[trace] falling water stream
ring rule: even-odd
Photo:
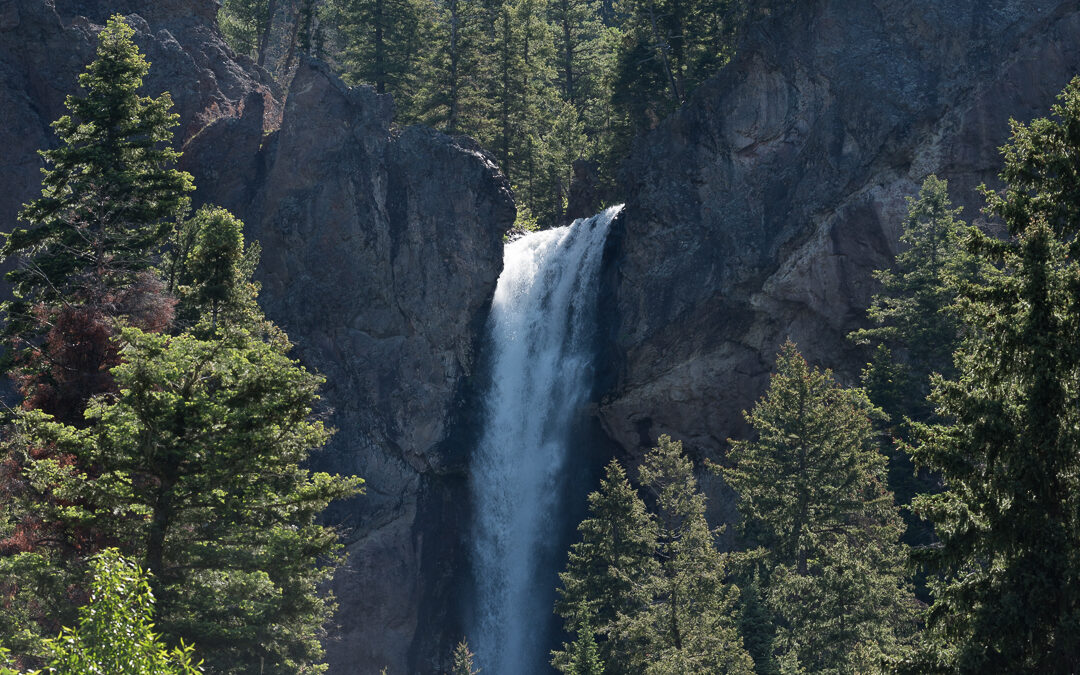
[[[527,675],[548,671],[548,627],[551,621],[553,592],[559,535],[561,486],[568,480],[567,472],[581,468],[569,457],[573,431],[591,391],[599,273],[603,247],[611,223],[621,207],[614,207],[565,227],[533,233],[506,245],[503,270],[497,285],[488,322],[492,380],[484,399],[484,427],[473,461],[470,487],[476,514],[473,538],[473,571],[476,582],[475,619],[468,633],[482,671],[489,675]]]

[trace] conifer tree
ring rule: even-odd
[[[748,674],[753,672],[753,661],[745,650],[736,623],[739,589],[727,581],[726,559],[715,549],[714,534],[705,520],[705,497],[698,491],[692,464],[683,454],[681,444],[665,435],[658,438],[658,445],[646,457],[640,471],[642,485],[654,495],[657,504],[659,569],[646,583],[651,603],[645,611],[619,618],[617,631],[636,647],[628,657],[632,671],[658,675],[698,672]]]
[[[110,387],[106,369],[115,363],[115,354],[108,345],[117,317],[150,330],[159,329],[170,319],[168,303],[161,297],[161,287],[149,270],[156,264],[176,217],[188,207],[187,193],[193,189],[190,175],[171,168],[180,154],[168,146],[178,119],[167,93],[153,99],[137,93],[149,66],[132,41],[133,31],[120,16],[112,17],[100,35],[96,58],[78,78],[86,96],[69,96],[65,102],[69,113],[53,124],[62,145],[41,153],[45,161],[42,196],[25,207],[19,218],[29,226],[7,233],[0,258],[18,264],[7,276],[14,298],[0,304],[5,320],[2,333],[10,359],[14,359],[23,392],[33,405],[78,424],[87,398]]]
[[[429,15],[417,0],[331,0],[325,11],[328,18],[338,30],[338,58],[345,80],[351,84],[371,84],[378,93],[393,93],[398,110],[410,113],[415,84],[413,80],[419,69],[422,41]]]
[[[475,675],[481,671],[474,669],[474,655],[471,651],[466,640],[463,639],[456,647],[452,655],[452,663],[450,675]]]
[[[959,286],[977,281],[979,273],[978,260],[960,245],[968,226],[958,218],[961,208],[953,208],[949,199],[947,182],[931,175],[924,181],[917,199],[908,197],[908,213],[900,240],[907,247],[898,254],[891,269],[875,271],[875,277],[882,283],[882,291],[874,296],[868,312],[873,327],[857,331],[851,335],[855,342],[885,346],[888,351],[878,351],[871,368],[889,370],[898,366],[905,385],[903,400],[892,402],[895,407],[885,411],[892,416],[906,416],[923,421],[931,415],[926,400],[929,391],[929,375],[936,371],[948,377],[953,373],[952,354],[960,342],[961,323],[953,306]],[[871,389],[869,393],[876,400],[878,391]],[[889,391],[882,391],[881,398],[888,399]]]
[[[607,666],[607,673],[628,672],[627,658],[628,646],[621,643],[616,624],[620,616],[630,616],[645,610],[649,601],[646,591],[646,581],[660,572],[656,560],[656,525],[639,496],[630,484],[622,467],[615,459],[607,465],[600,489],[588,495],[589,515],[578,527],[582,540],[572,545],[566,571],[560,574],[561,586],[555,611],[564,619],[567,632],[576,633],[580,625],[580,617],[586,614],[599,638],[599,660]],[[568,669],[574,649],[564,644],[564,651],[554,653],[553,664]]]
[[[1080,419],[1080,357],[1076,337],[1080,322],[1080,265],[1076,262],[1080,212],[1076,182],[1080,144],[1080,79],[1072,80],[1053,109],[1054,118],[1037,120],[1028,125],[1014,123],[1001,177],[1007,187],[1000,195],[986,190],[989,212],[1003,218],[1013,238],[1002,242],[971,229],[966,244],[972,252],[1001,271],[961,293],[961,317],[969,329],[956,356],[957,377],[935,379],[933,394],[939,416],[948,423],[916,427],[915,462],[942,475],[947,491],[915,500],[916,511],[933,522],[941,544],[918,552],[922,562],[939,575],[931,586],[934,602],[929,615],[929,649],[908,665],[911,671],[1068,673],[1080,666],[1080,632],[1076,631],[1080,592],[1078,480],[1080,473]]]
[[[91,347],[106,346],[109,359],[94,355],[109,384],[72,410],[76,415],[55,415],[41,396],[29,397],[3,436],[5,457],[0,466],[0,629],[23,661],[48,656],[45,636],[71,624],[75,609],[84,602],[89,557],[109,545],[150,572],[158,611],[156,626],[171,645],[194,640],[211,673],[321,673],[321,638],[334,603],[322,589],[340,558],[337,534],[316,520],[330,500],[358,494],[360,480],[312,473],[301,467],[330,434],[312,414],[322,380],[290,359],[288,338],[262,315],[257,304],[257,249],[244,247],[241,223],[222,209],[204,208],[177,229],[169,256],[161,260],[162,243],[172,228],[157,220],[178,215],[189,178],[144,159],[173,160],[176,154],[155,149],[164,136],[147,120],[160,119],[168,97],[152,101],[133,94],[146,65],[130,42],[131,30],[116,17],[102,34],[98,58],[87,71],[101,82],[83,78],[91,92],[127,90],[127,106],[101,106],[115,114],[146,115],[145,119],[100,118],[115,130],[141,129],[148,137],[117,141],[91,123],[79,123],[77,139],[100,138],[117,163],[96,178],[83,176],[84,164],[64,183],[47,171],[45,197],[27,208],[38,220],[37,228],[9,235],[7,250],[23,252],[31,261],[15,275],[25,294],[36,291],[36,316],[90,306],[112,320]],[[118,299],[136,296],[141,284],[150,287],[140,302],[166,306],[158,323],[142,326]],[[87,345],[64,343],[73,357],[82,357]],[[84,153],[60,153],[59,157],[97,157],[94,145]],[[173,307],[181,321],[171,324]],[[100,220],[78,220],[89,213]]]
[[[482,139],[489,125],[490,105],[485,96],[485,84],[490,66],[486,63],[490,47],[489,14],[480,0],[448,0],[435,6],[429,32],[426,41],[429,47],[419,68],[420,75],[416,78],[417,92],[414,98],[415,117],[418,121],[450,134],[467,133]]]
[[[877,450],[871,415],[878,414],[860,389],[842,389],[828,372],[811,369],[790,341],[778,354],[776,371],[765,396],[745,417],[759,437],[757,441],[733,441],[728,459],[734,466],[723,470],[725,480],[737,492],[746,536],[764,549],[752,554],[761,559],[762,587],[777,629],[776,650],[780,662],[798,663],[812,672],[856,672],[874,668],[882,658],[901,655],[914,627],[914,598],[904,575],[905,550],[898,540],[904,528],[884,480],[885,458]]]

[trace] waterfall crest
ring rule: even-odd
[[[484,428],[472,462],[470,487],[476,514],[472,541],[473,571],[477,589],[475,618],[469,634],[480,667],[492,675],[522,675],[549,671],[545,627],[550,625],[555,572],[553,568],[560,511],[560,485],[566,478],[572,432],[592,388],[592,350],[596,327],[597,287],[604,240],[621,205],[564,227],[534,233],[508,244],[487,325],[492,378],[484,400]]]

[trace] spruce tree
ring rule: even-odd
[[[726,558],[715,549],[714,533],[705,520],[705,496],[698,491],[692,464],[683,453],[681,444],[665,435],[659,438],[657,447],[648,453],[640,469],[641,484],[655,497],[657,510],[659,570],[645,583],[651,602],[645,611],[622,617],[617,623],[617,632],[635,647],[628,658],[633,671],[657,675],[700,672],[739,674],[753,672],[753,662],[744,648],[736,623],[739,589],[728,582]]]
[[[3,334],[9,338],[39,335],[44,328],[34,312],[41,306],[51,312],[60,304],[75,302],[104,302],[108,292],[132,284],[138,273],[151,269],[169,236],[174,220],[188,205],[187,193],[193,189],[190,175],[172,168],[180,154],[169,146],[178,120],[167,92],[155,99],[138,94],[149,66],[132,41],[133,31],[118,14],[110,19],[100,35],[96,58],[78,78],[86,96],[69,96],[65,103],[69,113],[52,124],[62,144],[57,148],[40,152],[45,161],[42,196],[25,207],[19,218],[30,226],[9,232],[0,255],[20,264],[7,275],[16,299],[3,304],[6,320]]]
[[[555,611],[564,619],[567,632],[577,634],[583,615],[588,615],[592,628],[599,636],[599,660],[606,665],[609,673],[628,672],[628,646],[622,643],[615,626],[620,617],[634,615],[645,610],[649,601],[645,588],[647,580],[660,572],[655,558],[657,532],[655,523],[618,462],[613,459],[607,466],[600,490],[588,495],[589,515],[578,527],[582,540],[572,545],[566,570],[560,574],[561,585]],[[571,646],[564,645],[563,651],[554,653],[553,663],[567,673],[574,651]]]
[[[321,381],[286,356],[290,345],[281,333],[268,323],[220,325],[212,339],[152,334],[128,327],[122,334],[123,363],[113,369],[119,392],[113,397],[95,399],[86,415],[93,423],[86,429],[71,428],[35,410],[20,414],[14,442],[23,447],[55,447],[75,464],[27,455],[25,471],[29,484],[58,497],[44,503],[30,495],[9,505],[61,526],[61,551],[48,547],[4,561],[5,571],[17,570],[24,556],[58,566],[53,572],[71,576],[64,551],[78,551],[83,533],[96,533],[141,562],[152,575],[158,607],[156,626],[171,641],[195,642],[212,673],[298,673],[317,666],[323,652],[319,641],[334,603],[319,591],[338,561],[339,542],[335,533],[315,520],[330,501],[356,494],[360,481],[309,472],[300,466],[329,434],[311,415]]]
[[[944,477],[946,492],[916,499],[916,511],[933,522],[941,544],[918,552],[922,562],[938,575],[931,586],[934,602],[929,615],[929,647],[920,659],[907,664],[914,671],[1070,673],[1080,665],[1080,631],[1076,630],[1080,605],[1080,523],[1078,517],[1080,351],[1075,340],[1080,323],[1080,267],[1077,252],[1080,212],[1075,176],[1080,172],[1080,78],[1070,82],[1053,109],[1054,118],[1037,120],[1028,125],[1014,123],[1001,177],[1007,187],[999,194],[987,191],[989,212],[1003,219],[1013,238],[1002,242],[971,229],[966,246],[998,271],[980,284],[962,289],[961,316],[968,330],[956,357],[957,377],[935,379],[933,399],[943,424],[917,426],[914,461]]]
[[[466,640],[463,639],[456,647],[452,655],[452,663],[450,675],[475,675],[481,671],[474,669],[474,655],[471,651]]]
[[[902,655],[912,632],[915,602],[904,574],[905,548],[898,542],[904,527],[885,483],[885,457],[878,452],[871,416],[877,413],[862,390],[841,388],[832,378],[830,372],[811,369],[790,341],[781,348],[769,390],[746,417],[759,438],[754,441],[733,441],[724,478],[737,493],[746,537],[764,549],[751,555],[760,558],[761,586],[777,627],[776,649],[779,662],[797,662],[812,672],[849,672],[873,669],[882,658]]]

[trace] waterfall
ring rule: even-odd
[[[563,564],[559,547],[560,489],[576,466],[569,455],[574,427],[592,387],[592,351],[596,327],[597,286],[603,246],[611,222],[621,207],[612,207],[591,218],[579,220],[569,226],[533,233],[505,246],[503,271],[498,281],[487,326],[492,380],[484,399],[484,427],[473,460],[470,487],[476,514],[472,548],[476,594],[475,619],[468,634],[480,666],[487,675],[524,675],[548,671],[547,627],[551,625],[557,569]]]

